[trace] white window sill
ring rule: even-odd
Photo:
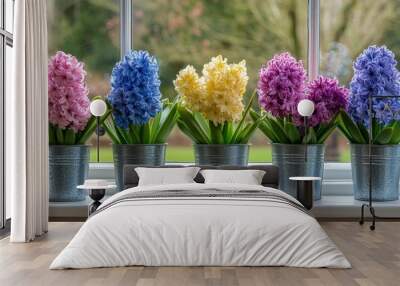
[[[325,163],[324,172],[324,177],[322,193],[323,196],[352,196],[352,185],[351,168],[350,163]],[[89,179],[101,179],[114,180],[114,167],[112,163],[90,163]],[[262,164],[260,163],[249,163],[252,165]],[[191,163],[178,163],[181,164],[193,164]]]
[[[352,192],[351,167],[349,163],[325,163],[323,188],[322,193],[322,199],[315,202],[312,214],[317,218],[329,218],[333,219],[348,218],[358,218],[360,215],[360,208],[363,202],[353,199]],[[87,197],[85,201],[72,203],[50,203],[49,215],[53,219],[73,218],[84,219],[87,215],[87,207],[92,201]],[[112,163],[91,163],[90,166],[89,178],[98,178],[114,180],[114,169]],[[400,200],[396,201],[380,203],[374,203],[376,211],[379,216],[394,217],[400,217]],[[368,217],[368,212],[365,213]]]

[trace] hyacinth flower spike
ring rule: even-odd
[[[201,77],[196,71],[193,66],[188,66],[179,72],[174,83],[175,88],[181,99],[181,103],[179,109],[180,117],[178,121],[178,126],[195,144],[246,144],[258,126],[258,122],[247,122],[246,118],[248,114],[255,97],[254,92],[250,99],[245,107],[243,103],[243,98],[245,93],[248,80],[247,71],[245,61],[238,63],[229,64],[227,59],[220,56],[212,58],[210,62],[204,65]]]
[[[121,61],[117,63],[113,69],[111,77],[111,91],[107,98],[107,102],[112,112],[112,116],[105,121],[103,125],[107,133],[114,144],[153,144],[164,143],[175,125],[178,117],[178,103],[161,99],[159,72],[159,66],[156,58],[151,55],[146,51],[129,51]]]
[[[372,140],[373,144],[400,144],[400,76],[394,54],[384,46],[370,46],[361,53],[354,63],[353,68],[355,72],[350,84],[350,96],[349,105],[347,110],[342,110],[338,118],[338,127],[351,143],[360,144],[368,144],[370,135],[368,131],[369,127],[369,98],[373,96],[372,103],[372,111],[373,115],[372,128]],[[394,97],[399,96],[399,99]]]
[[[49,132],[49,143],[52,145],[66,145],[85,144],[95,130],[96,126],[96,120],[90,113],[89,107],[90,107],[89,91],[86,84],[86,72],[84,69],[84,64],[80,62],[72,55],[59,51],[50,60],[48,66],[48,88]],[[110,112],[107,112],[100,120],[103,122]]]
[[[306,72],[301,61],[298,61],[288,53],[283,53],[275,56],[262,67],[259,74],[258,91],[261,114],[253,110],[249,113],[254,120],[259,120],[264,115],[265,117],[259,125],[260,130],[274,143],[293,144],[299,144],[303,143],[312,144],[322,144],[326,140],[336,127],[336,119],[337,115],[341,109],[346,109],[348,104],[348,90],[340,86],[337,80],[321,76],[311,82],[307,82]],[[297,110],[297,106],[301,99],[308,99],[314,102],[315,110],[309,121],[310,126],[306,137],[303,126],[303,120]]]

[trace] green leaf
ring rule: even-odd
[[[51,145],[55,145],[56,143],[56,137],[55,132],[54,128],[55,129],[52,124],[49,124],[48,130],[49,132],[49,144]]]
[[[399,144],[400,142],[400,122],[396,121],[392,126],[393,130],[393,134],[391,139],[389,143],[390,144]]]
[[[56,136],[57,144],[64,145],[65,145],[64,138],[63,129],[62,129],[58,127],[56,127]]]
[[[373,141],[374,144],[382,144],[380,145],[388,144],[390,141],[392,137],[393,133],[393,128],[391,127],[386,127],[382,129]]]
[[[199,144],[207,144],[203,142],[198,140],[199,138],[194,135],[192,131],[183,121],[179,120],[178,119],[177,124],[178,126],[181,131],[191,139],[194,143]]]
[[[365,142],[369,142],[369,133],[367,129],[363,124],[359,123],[357,123],[358,129],[359,127],[360,133],[361,133],[363,137]]]
[[[152,144],[151,139],[150,124],[152,123],[148,122],[147,123],[140,126],[140,139],[142,144]]]
[[[87,139],[92,135],[95,130],[97,125],[96,118],[95,116],[91,116],[85,127],[85,129],[78,135],[76,139],[79,145],[80,144],[85,144]]]
[[[293,123],[288,120],[285,120],[284,123],[284,129],[287,136],[291,142],[289,143],[293,144],[297,144],[301,143],[301,137],[300,133],[297,128]]]
[[[211,143],[211,139],[208,133],[205,133],[205,132],[202,127],[202,123],[198,121],[196,115],[188,110],[187,108],[180,106],[179,107],[179,119],[177,120],[184,122],[187,127],[191,130],[192,135],[196,137],[197,139],[198,144],[209,144]]]
[[[323,123],[319,124],[315,131],[316,132],[316,136],[317,144],[323,144],[326,140],[332,133],[335,129],[337,124],[337,120],[338,114],[336,114],[334,118],[333,117],[329,123]]]
[[[372,136],[373,140],[376,140],[377,137],[379,133],[380,134],[383,128],[383,126],[376,121],[378,120],[373,119],[372,122],[373,123],[372,126],[372,134],[373,134]]]
[[[92,116],[91,116],[84,130],[77,136],[76,140],[77,144],[86,144],[86,143],[93,134],[95,131],[97,127],[97,122],[96,117]],[[104,126],[103,124],[109,117],[112,111],[111,109],[108,109],[104,115],[99,119],[99,125]]]
[[[225,144],[224,139],[222,135],[222,128],[221,124],[214,124],[214,122],[210,121],[209,122],[210,131],[211,139],[212,144]]]
[[[261,120],[255,122],[249,123],[246,126],[240,134],[239,138],[240,138],[238,143],[243,144],[247,144],[250,139],[252,135],[258,127],[262,119],[259,119]]]
[[[161,129],[160,128],[160,124],[161,118],[163,114],[169,112],[169,108],[167,107],[165,107],[162,111],[156,114],[156,116],[149,121],[150,131],[150,141],[152,142],[156,142],[157,137]]]
[[[66,141],[64,141],[66,145],[71,145],[75,144],[75,132],[71,129],[66,129],[64,135],[64,140]]]
[[[313,127],[309,127],[307,131],[307,135],[305,137],[304,135],[303,142],[305,144],[315,144],[317,143],[317,139],[315,131]]]
[[[358,127],[344,110],[339,111],[338,120],[338,124],[340,128],[339,128],[351,143],[362,144],[366,144],[365,140]]]
[[[125,130],[117,126],[116,125],[114,121],[113,122],[115,127],[116,133],[117,133],[119,138],[120,138],[121,144],[132,144],[130,138],[129,133],[128,135],[128,130]]]
[[[278,137],[275,134],[271,127],[267,122],[267,120],[258,113],[252,109],[250,112],[250,116],[254,122],[260,120],[259,127],[258,125],[259,128],[270,141],[274,143],[278,143],[279,141]]]
[[[326,127],[318,131],[317,130],[316,136],[317,144],[323,144],[326,140],[332,133],[335,130],[336,126],[335,124],[328,124]]]
[[[273,131],[271,129],[266,123],[265,120],[261,120],[258,127],[270,141],[274,143],[278,143],[279,141],[279,140],[275,135]]]
[[[265,119],[266,123],[272,127],[270,128],[275,134],[278,139],[278,143],[287,144],[291,143],[290,142],[290,140],[286,133],[283,127],[280,122],[279,123],[276,119],[269,115],[266,115]]]
[[[223,126],[222,133],[224,140],[224,141],[226,144],[230,144],[232,139],[232,137],[234,133],[234,128],[232,123],[230,122],[225,122]]]
[[[254,89],[254,90],[247,105],[246,106],[241,118],[232,136],[231,141],[236,141],[236,138],[241,130],[242,126],[243,125],[248,114],[251,109],[251,107],[255,98],[257,89]]]
[[[130,126],[129,124],[129,129],[127,130],[122,129],[117,127],[117,128],[120,132],[122,136],[124,136],[126,141],[129,142],[126,144],[140,144],[144,142],[142,142],[141,131],[141,126],[131,124]]]
[[[250,116],[254,122],[255,121],[257,121],[260,117],[261,119],[261,115],[253,109],[251,109],[250,112]]]
[[[205,134],[209,134],[210,132],[209,127],[208,120],[206,120],[202,114],[198,112],[192,112],[193,116],[201,131],[202,132]]]
[[[129,144],[129,143],[121,132],[121,131],[118,127],[114,127],[116,128],[114,129],[116,133],[118,138],[119,138],[120,144]]]
[[[158,135],[154,138],[154,143],[165,143],[167,139],[167,138],[175,126],[179,116],[178,109],[178,103],[174,103],[172,107],[168,107],[167,111],[164,115],[164,112],[158,128],[159,128],[158,132],[153,132]]]
[[[110,119],[108,119],[104,121],[102,125],[105,130],[107,134],[110,138],[114,145],[115,144],[121,144],[120,138],[118,136],[117,132],[114,127],[113,124]]]

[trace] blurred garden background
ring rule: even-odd
[[[160,66],[162,96],[172,98],[176,95],[172,83],[178,71],[189,63],[198,69],[212,57],[221,54],[232,62],[246,60],[250,78],[247,95],[255,88],[260,67],[276,53],[288,51],[306,64],[307,42],[307,0],[133,0],[133,48],[147,50],[158,58]],[[49,57],[59,50],[72,54],[85,63],[90,95],[106,97],[109,91],[109,78],[113,67],[120,57],[119,0],[48,0]],[[363,49],[372,44],[385,44],[399,56],[400,48],[400,0],[321,0],[321,64],[320,69],[322,74],[337,77],[343,85],[347,85],[352,76],[352,62]],[[169,138],[168,145],[167,160],[181,162],[194,160],[190,141],[176,129]],[[326,160],[347,162],[350,160],[347,141],[336,131],[327,142]],[[268,141],[259,131],[252,140],[250,161],[255,162],[271,161],[271,155]],[[101,162],[112,162],[111,142],[104,135],[101,139]],[[95,148],[92,148],[92,160],[95,161]]]

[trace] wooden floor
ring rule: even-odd
[[[385,286],[400,285],[400,222],[379,222],[375,232],[369,231],[368,225],[360,226],[355,222],[321,222],[324,228],[351,262],[353,267],[349,270],[327,269],[307,269],[275,267],[134,267],[102,269],[50,271],[47,267],[82,225],[78,222],[68,223],[52,222],[48,235],[32,243],[26,244],[10,244],[7,238],[0,241],[0,285],[5,286],[30,285],[28,286],[41,285],[69,286],[82,285],[138,285],[142,286],[165,285],[169,286],[192,285],[217,285],[236,286],[287,285],[291,286],[304,285],[380,285]]]

